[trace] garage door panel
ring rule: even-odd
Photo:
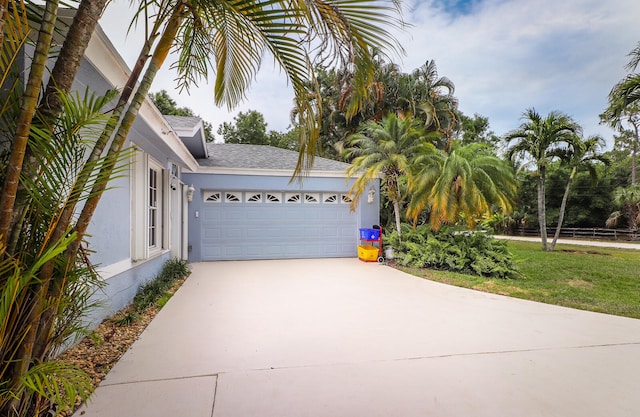
[[[357,256],[357,224],[356,215],[350,212],[348,204],[324,203],[322,199],[309,202],[303,196],[300,203],[234,202],[221,201],[214,203],[204,203],[202,219],[202,259],[207,260],[275,259],[284,258],[339,257]],[[284,196],[284,192],[277,191],[272,193]]]

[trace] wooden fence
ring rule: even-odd
[[[560,238],[583,239],[596,239],[611,240],[632,241],[636,241],[640,240],[640,230],[620,229],[594,228],[561,228]],[[537,228],[517,228],[513,230],[512,235],[517,236],[540,236],[539,229]],[[553,238],[556,230],[555,227],[548,227],[547,232],[549,239]]]

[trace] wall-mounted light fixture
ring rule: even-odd
[[[186,197],[188,202],[192,202],[195,191],[195,187],[193,185],[189,185],[186,191]]]
[[[370,204],[374,202],[375,192],[375,190],[372,186],[368,192],[367,197],[367,202]]]

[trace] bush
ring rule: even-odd
[[[415,230],[406,225],[402,225],[402,243],[398,238],[396,230],[385,236],[385,245],[393,247],[395,259],[399,265],[406,266],[450,271],[487,277],[502,278],[508,278],[518,274],[511,255],[507,249],[506,242],[500,241],[481,232],[465,231],[456,231],[449,229],[442,229],[437,232],[432,232],[428,226],[419,226]]]
[[[190,271],[187,261],[174,258],[165,262],[161,271],[156,278],[141,286],[133,301],[134,309],[137,312],[142,312],[147,308],[155,304],[158,300],[164,296],[166,292],[176,280],[188,276]]]

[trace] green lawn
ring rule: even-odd
[[[454,273],[406,268],[401,268],[407,272],[435,281],[478,290],[564,306],[636,318],[640,318],[640,250],[629,250],[568,245],[557,245],[554,252],[542,252],[539,243],[512,241],[508,241],[508,247],[522,276],[514,279],[490,279]]]

